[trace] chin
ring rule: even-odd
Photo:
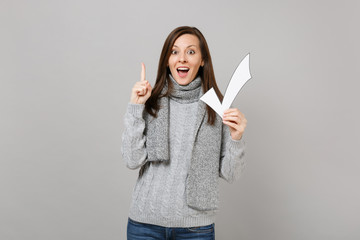
[[[174,80],[180,85],[187,85],[193,81],[191,80],[195,79],[196,76],[194,77],[189,74],[188,76],[184,77],[183,78],[179,76],[177,71],[174,72],[176,73],[171,72],[171,74]],[[192,77],[193,77],[193,79],[191,79]]]
[[[180,85],[188,85],[191,81],[192,80],[183,79],[179,78],[181,79],[176,79],[175,77],[176,82]]]

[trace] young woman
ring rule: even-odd
[[[198,99],[213,86],[220,100],[223,97],[216,84],[210,53],[205,38],[197,28],[184,26],[176,28],[170,33],[165,42],[161,53],[155,85],[153,89],[145,77],[145,67],[142,63],[141,80],[134,85],[125,117],[125,129],[123,134],[122,151],[127,167],[131,169],[140,169],[138,179],[133,192],[127,228],[128,239],[215,239],[214,226],[215,216],[218,206],[218,182],[219,176],[231,183],[239,176],[244,166],[244,143],[242,137],[247,121],[242,113],[236,107],[226,110],[222,119],[209,107]]]

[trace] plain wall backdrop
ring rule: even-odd
[[[246,116],[249,122],[244,136],[247,144],[246,160],[247,166],[240,180],[231,185],[221,180],[220,208],[216,224],[216,239],[266,240],[351,240],[360,239],[360,221],[359,104],[360,72],[359,1],[187,1],[97,1],[93,0],[51,1],[0,0],[0,240],[72,240],[125,239],[127,216],[132,192],[138,172],[126,168],[120,153],[123,118],[133,84],[140,79],[141,62],[146,63],[148,80],[154,85],[160,51],[166,36],[176,27],[183,25],[197,26],[208,40],[219,87],[223,93],[237,64],[249,51],[252,78],[243,88],[234,103]]]

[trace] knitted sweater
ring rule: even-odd
[[[189,168],[191,159],[192,147],[189,141],[194,135],[194,126],[198,101],[190,102],[183,102],[178,99],[170,99],[170,127],[169,131],[170,139],[170,162],[152,162],[149,168],[145,171],[143,176],[137,180],[133,193],[129,217],[136,221],[168,227],[189,227],[206,225],[214,223],[215,219],[216,210],[203,211],[191,208],[186,204],[185,193],[185,183]],[[125,118],[125,130],[123,136],[123,143],[122,148],[123,156],[127,166],[131,169],[138,168],[147,162],[146,139],[144,135],[145,123],[143,116],[144,110],[144,105],[138,104],[129,104]],[[220,163],[219,176],[230,182],[238,178],[244,166],[244,143],[242,139],[238,141],[232,140],[227,125],[223,129],[223,138]]]

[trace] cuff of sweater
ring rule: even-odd
[[[239,140],[235,140],[230,137],[231,140],[229,142],[230,146],[229,146],[230,148],[243,149],[245,148],[245,142],[243,137]]]
[[[127,112],[133,116],[137,118],[141,118],[143,117],[143,113],[145,106],[144,104],[137,104],[129,103],[127,108]]]

